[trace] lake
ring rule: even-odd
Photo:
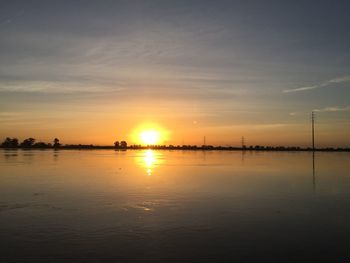
[[[314,158],[311,152],[174,151],[136,150],[118,151],[106,150],[0,150],[0,262],[191,262],[300,262],[304,260],[311,262],[349,262],[350,220],[350,153],[338,153],[316,152]]]

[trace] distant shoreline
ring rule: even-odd
[[[275,147],[269,146],[258,146],[242,148],[243,147],[234,147],[212,146],[129,146],[125,148],[117,148],[113,146],[107,146],[85,145],[65,145],[57,147],[50,146],[44,147],[6,147],[0,146],[0,149],[9,150],[17,150],[15,149],[24,150],[108,150],[124,151],[127,150],[175,150],[198,151],[241,151],[245,152],[260,151],[272,151],[279,152],[283,151],[296,152],[300,151],[301,152],[350,152],[350,148],[317,148],[313,150],[312,148],[290,147],[279,146]]]

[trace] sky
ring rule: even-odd
[[[126,140],[129,144],[140,143],[138,135],[147,129],[159,131],[161,144],[202,144],[205,135],[207,144],[239,146],[243,135],[247,145],[287,145],[310,146],[311,140],[310,112],[314,110],[316,117],[315,127],[316,147],[350,147],[350,26],[350,1],[248,1],[165,0],[65,1],[12,1],[0,1],[0,138],[16,137],[22,140],[29,137],[48,142],[57,136],[63,144],[74,143],[105,145],[112,145],[115,140]]]

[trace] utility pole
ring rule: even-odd
[[[314,135],[314,121],[315,117],[314,112],[313,110],[311,114],[312,126],[312,150],[315,151]]]
[[[244,136],[242,136],[241,141],[241,146],[243,150],[245,147],[245,140]]]

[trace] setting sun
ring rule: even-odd
[[[141,124],[133,129],[133,130],[130,134],[130,139],[132,143],[139,144],[144,146],[151,145],[159,145],[167,143],[168,140],[170,135],[168,130],[163,127],[157,123],[151,122],[147,122]]]
[[[159,141],[160,135],[158,131],[155,131],[151,130],[149,131],[144,131],[140,133],[140,138],[142,142],[143,143],[149,145],[153,145],[158,143]]]

